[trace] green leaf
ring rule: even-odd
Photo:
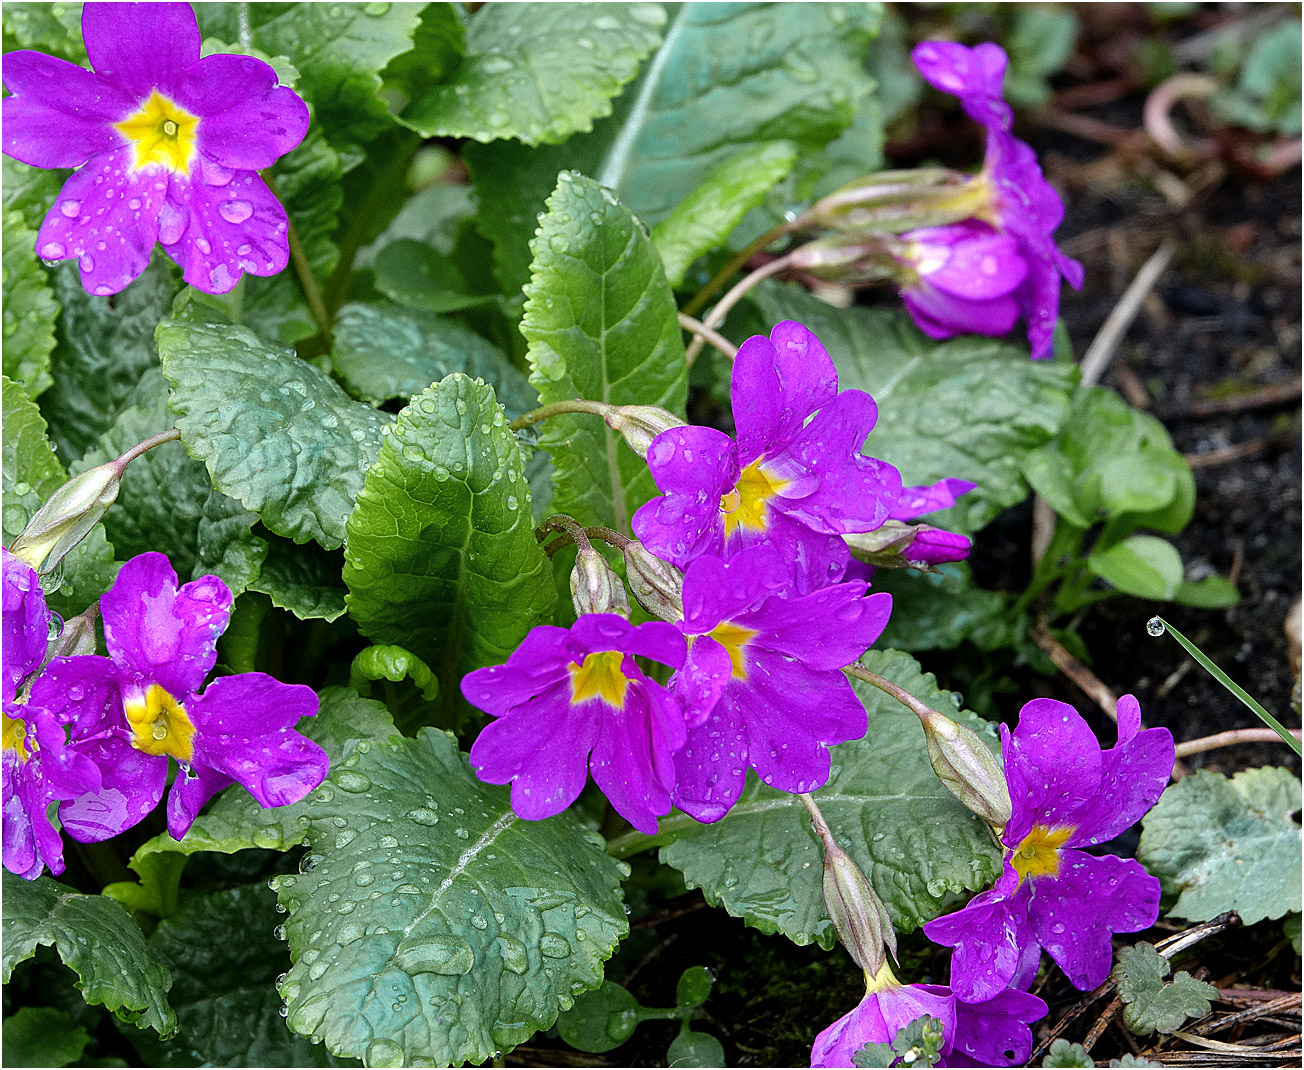
[[[1296,954],[1299,955],[1301,951],[1301,914],[1297,912],[1288,915],[1283,924],[1284,935],[1290,940]]]
[[[41,265],[35,253],[36,232],[28,228],[19,212],[9,211],[4,214],[3,288],[3,372],[10,378],[24,383],[30,396],[36,398],[51,384],[50,356],[55,344],[55,323],[60,310],[51,288],[47,272]]]
[[[689,1008],[699,1006],[706,1002],[714,982],[714,976],[710,970],[703,966],[695,966],[687,969],[682,973],[677,984],[677,1002],[679,1006]]]
[[[350,398],[321,369],[298,358],[292,350],[266,344],[247,329],[222,322],[222,317],[194,301],[177,317],[162,322],[156,331],[163,370],[174,388],[171,404],[188,451],[206,464],[214,486],[254,511],[271,531],[300,543],[313,539],[329,550],[343,544],[345,520],[364,479],[364,471],[379,450],[381,428],[388,425],[388,416]]]
[[[1260,34],[1249,51],[1234,89],[1222,89],[1211,98],[1211,106],[1220,118],[1257,131],[1273,131],[1284,136],[1298,136],[1301,129],[1301,73],[1299,61],[1301,46],[1301,28],[1298,18],[1288,15],[1285,19]]]
[[[993,649],[1010,643],[1009,629],[1004,618],[1006,599],[1002,593],[981,588],[974,583],[967,562],[945,563],[926,573],[905,569],[883,569],[876,571],[873,582],[874,590],[890,593],[893,597],[891,618],[878,643],[881,647],[913,651],[954,648],[969,639],[984,649]]]
[[[1189,1017],[1202,1017],[1211,1011],[1210,1001],[1219,997],[1215,986],[1195,979],[1185,972],[1178,972],[1170,985],[1163,984],[1171,969],[1170,963],[1147,942],[1120,949],[1114,973],[1119,995],[1124,1004],[1123,1016],[1125,1024],[1133,1033],[1148,1034],[1156,1031],[1170,1033],[1180,1028]]]
[[[230,498],[214,489],[203,464],[190,458],[180,442],[171,442],[152,448],[127,466],[115,505],[106,513],[103,523],[107,535],[121,561],[148,551],[165,552],[183,582],[208,574],[218,575],[237,596],[258,576],[268,545],[250,532],[256,517]],[[134,397],[136,403],[121,410],[110,428],[99,436],[99,444],[72,467],[73,474],[112,460],[144,440],[173,426],[175,420],[167,406],[167,384],[159,370],[151,368],[142,378]]]
[[[176,1029],[176,1015],[168,1005],[167,994],[172,982],[169,971],[151,956],[138,925],[121,905],[105,896],[76,894],[46,875],[29,882],[6,871],[3,875],[3,973],[0,979],[7,983],[15,966],[33,956],[38,945],[53,945],[64,964],[78,975],[77,987],[88,1004],[102,1006],[166,1036]]]
[[[619,883],[628,869],[604,853],[602,839],[565,814],[537,822],[524,822],[511,811],[508,788],[483,784],[473,776],[452,735],[425,728],[415,739],[397,737],[383,744],[361,745],[333,770],[310,810],[311,859],[304,874],[276,878],[280,902],[290,910],[287,929],[294,966],[281,988],[292,1030],[324,1042],[337,1055],[361,1056],[371,1065],[480,1063],[551,1025],[581,989],[599,985],[603,962],[628,930]]]
[[[494,242],[496,264],[506,293],[519,289],[529,277],[529,240],[559,171],[572,167],[594,177],[649,226],[661,222],[721,163],[750,146],[784,140],[796,143],[804,155],[818,151],[851,123],[874,84],[863,68],[864,47],[881,19],[881,4],[684,4],[673,12],[660,46],[646,63],[642,75],[621,94],[612,116],[563,146],[532,149],[512,142],[467,146],[465,154],[480,196],[479,229]]]
[[[749,146],[714,168],[697,187],[652,230],[652,239],[662,260],[668,280],[672,286],[680,285],[688,269],[701,255],[723,244],[749,211],[762,203],[767,192],[790,172],[799,158],[799,150],[793,142],[779,141]]]
[[[594,120],[612,114],[611,99],[635,76],[642,60],[659,44],[666,15],[660,4],[555,3],[551,4],[488,4],[471,17],[467,32],[467,53],[449,82],[428,89],[405,108],[399,120],[427,137],[463,137],[485,142],[511,137],[530,145],[561,142],[577,131],[591,131]]]
[[[459,701],[461,676],[472,669],[503,662],[533,627],[549,616],[556,598],[549,563],[535,536],[523,458],[491,388],[457,373],[424,391],[398,416],[349,518],[344,575],[349,612],[363,633],[377,643],[399,645],[411,651],[435,670],[446,709]]]
[[[1110,1067],[1164,1067],[1166,1064],[1127,1053],[1120,1058],[1111,1059],[1106,1065]]]
[[[912,1021],[897,1032],[892,1047],[904,1065],[912,1067],[935,1067],[941,1054],[941,1048],[945,1038],[943,1023],[940,1019],[925,1015]]]
[[[399,238],[386,245],[375,258],[375,287],[400,305],[429,312],[441,313],[496,303],[500,300],[498,295],[471,293],[465,277],[453,258],[442,253],[431,245],[411,238]],[[372,306],[344,306],[348,309]]]
[[[1092,552],[1086,560],[1090,571],[1122,592],[1148,599],[1173,599],[1183,581],[1183,568],[1179,552],[1169,541],[1154,536],[1133,535],[1105,550]]]
[[[1015,9],[1012,31],[1008,39],[1010,65],[1004,86],[1004,96],[1015,107],[1036,107],[1046,103],[1052,93],[1047,78],[1060,72],[1073,54],[1076,47],[1079,25],[1077,16],[1066,7],[1028,4]]]
[[[1049,442],[1022,458],[1023,472],[1035,491],[1048,501],[1060,516],[1084,529],[1099,521],[1127,516],[1131,528],[1144,527],[1170,534],[1181,532],[1191,518],[1194,502],[1194,480],[1189,466],[1174,448],[1165,427],[1153,416],[1134,409],[1111,390],[1095,386],[1078,389],[1066,420]]]
[[[411,50],[424,3],[296,3],[256,3],[245,5],[252,44],[267,54],[286,56],[300,72],[296,90],[313,105],[318,122],[337,145],[370,139],[393,122],[379,96],[381,73],[394,57]],[[240,40],[239,13],[235,5],[199,5],[196,11],[203,34],[229,41]]]
[[[5,3],[3,15],[3,47],[5,52],[20,49],[31,49],[48,53],[77,64],[85,64],[86,56],[81,33],[82,3],[62,2],[58,3]]]
[[[414,734],[418,728],[436,723],[438,719],[432,715],[432,707],[438,702],[440,690],[438,680],[426,664],[410,652],[398,646],[373,646],[364,649],[355,657],[350,669],[349,685],[360,694],[371,697],[375,690],[370,687],[370,681],[385,681],[403,686],[392,688],[386,686],[380,696],[395,718],[396,726],[406,734]]]
[[[194,822],[182,841],[176,841],[165,831],[139,847],[129,864],[140,873],[142,860],[159,853],[193,854],[204,850],[228,854],[252,847],[286,851],[299,845],[304,835],[303,824],[312,797],[291,805],[265,810],[237,784],[223,791]],[[323,747],[329,756],[332,767],[342,758],[347,740],[383,741],[394,732],[393,721],[381,703],[362,698],[349,688],[331,687],[321,690],[319,714],[300,723],[296,729]]]
[[[725,1067],[727,1065],[723,1046],[719,1040],[710,1034],[684,1029],[676,1037],[671,1043],[667,1051],[667,1066],[674,1068],[686,1068],[690,1067],[709,1068]]]
[[[639,1003],[624,987],[614,982],[604,980],[598,989],[580,993],[570,1010],[566,1010],[557,1018],[557,1031],[567,1044],[579,1051],[595,1054],[605,1053],[621,1045],[632,1036],[638,1024]]]
[[[1198,581],[1184,581],[1180,582],[1170,600],[1178,603],[1205,609],[1222,609],[1238,604],[1241,597],[1239,591],[1229,580],[1217,575],[1209,575]]]
[[[889,1068],[896,1062],[897,1057],[891,1046],[885,1043],[870,1042],[863,1046],[853,1054],[852,1061],[854,1067],[863,1068]]]
[[[636,219],[605,190],[588,178],[563,171],[531,248],[534,258],[521,330],[531,345],[527,353],[541,404],[580,398],[621,405],[655,405],[681,415],[685,410],[687,374],[675,302],[653,246]],[[616,530],[625,530],[634,511],[657,493],[647,466],[600,417],[568,414],[545,421],[540,439],[555,461],[552,508]]]
[[[455,320],[429,312],[351,302],[341,309],[335,326],[332,365],[350,393],[364,401],[379,402],[395,399],[406,401],[456,371],[492,384],[509,417],[517,417],[535,406],[536,395],[524,376],[496,346]]]
[[[1236,910],[1247,925],[1301,910],[1301,826],[1292,818],[1301,806],[1300,780],[1290,770],[1276,766],[1245,770],[1230,779],[1204,769],[1171,785],[1143,820],[1138,859],[1161,882],[1167,894],[1180,896],[1168,916],[1198,921],[1208,920],[1227,910]]]
[[[79,1060],[90,1039],[86,1029],[76,1025],[66,1012],[52,1007],[35,1007],[25,1006],[3,1021],[3,1064],[7,1067],[40,1067],[61,1068]]]
[[[333,621],[345,613],[345,588],[342,578],[343,559],[341,554],[327,551],[315,544],[297,545],[285,539],[271,537],[267,540],[268,550],[259,574],[248,589],[267,595],[275,606],[290,611],[300,620],[315,619]]]
[[[752,291],[767,328],[784,319],[799,320],[817,335],[837,367],[840,389],[861,389],[872,395],[878,407],[878,420],[864,451],[897,466],[907,487],[954,476],[978,484],[953,509],[929,515],[929,523],[968,534],[979,529],[1005,508],[1023,501],[1029,491],[1020,470],[1021,460],[1047,442],[1064,421],[1077,371],[1069,364],[1030,361],[1025,347],[971,335],[940,343],[928,340],[914,327],[905,311],[857,308],[839,309],[823,303],[796,284],[775,284]]]
[[[1081,1044],[1070,1042],[1063,1038],[1056,1038],[1052,1043],[1048,1052],[1043,1061],[1042,1066],[1048,1068],[1090,1068],[1096,1065]]]
[[[46,437],[46,422],[21,385],[0,376],[3,387],[3,540],[8,545],[21,533],[30,518],[52,493],[66,481],[66,473]],[[117,568],[102,525],[96,525],[87,537],[64,558],[60,566],[42,581],[50,608],[67,617],[81,612],[110,585]]]
[[[154,329],[168,313],[177,290],[176,269],[160,250],[156,250],[149,268],[125,290],[111,298],[89,296],[82,288],[75,265],[64,263],[53,274],[56,295],[63,311],[51,364],[53,384],[42,396],[43,411],[50,424],[50,438],[66,465],[97,444],[98,436],[110,428],[119,410],[133,403],[135,390],[144,372],[157,364]]]
[[[466,34],[460,5],[447,2],[433,2],[425,5],[413,39],[413,48],[391,60],[382,73],[383,88],[382,95],[392,111],[400,111],[406,103],[430,86],[447,81],[460,62],[466,50]]]
[[[279,1013],[281,1001],[273,981],[291,965],[285,946],[273,936],[275,897],[264,884],[234,888],[191,899],[181,911],[162,921],[149,939],[150,951],[172,972],[174,983],[170,994],[180,1028],[175,1038],[164,1043],[146,1034],[131,1038],[146,1064],[159,1067],[204,1065],[222,1067],[325,1066],[333,1063],[325,1049],[291,1033]]]
[[[908,932],[950,907],[950,893],[979,889],[999,875],[1000,859],[984,826],[945,790],[929,765],[918,719],[893,699],[866,684],[852,681],[870,716],[866,738],[832,747],[832,772],[827,785],[813,793],[843,847],[859,865],[886,906],[897,931]],[[741,798],[722,820],[706,826],[681,816],[662,820],[663,839],[675,838],[660,851],[662,860],[683,872],[688,887],[700,887],[708,901],[767,933],[781,932],[800,945],[815,941],[830,950],[837,936],[824,908],[821,885],[822,851],[798,797],[767,787],[750,774]],[[975,714],[956,710],[956,701],[905,652],[872,650],[861,660],[865,667],[893,681],[927,705],[960,719],[996,746],[993,727]]]
[[[149,915],[153,918],[165,918],[176,912],[179,907],[179,884],[186,862],[186,856],[174,853],[156,853],[134,858],[129,865],[138,875],[138,881],[119,881],[108,884],[103,890],[103,894],[121,903],[134,915]]]

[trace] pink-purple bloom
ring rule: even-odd
[[[4,56],[4,83],[13,95],[3,100],[3,152],[41,169],[76,167],[40,227],[35,250],[47,261],[77,260],[85,290],[98,296],[120,292],[145,269],[156,240],[184,270],[185,282],[212,294],[230,291],[244,272],[269,276],[284,269],[288,256],[286,213],[257,172],[300,144],[310,122],[306,105],[292,90],[279,86],[271,66],[248,56],[221,54],[200,58],[201,37],[193,11],[187,3],[87,3],[81,21],[91,71],[36,51],[15,51]]]
[[[683,632],[692,638],[688,658],[672,682],[689,725],[686,743],[675,759],[674,805],[701,821],[712,822],[722,818],[740,797],[749,766],[770,786],[793,793],[811,792],[826,783],[830,769],[829,746],[865,736],[868,716],[840,668],[857,660],[882,632],[891,611],[891,596],[882,592],[866,597],[864,582],[837,583],[801,597],[793,594],[791,572],[772,546],[757,546],[740,551],[727,561],[707,554],[692,561],[685,572]]]
[[[903,521],[910,521],[929,513],[953,507],[960,496],[976,488],[977,484],[957,478],[945,478],[933,484],[904,488],[888,519]],[[914,541],[901,553],[909,560],[928,565],[957,561],[967,558],[972,542],[966,536],[925,525],[916,527]]]
[[[922,229],[903,234],[893,246],[896,259],[907,274],[899,290],[905,306],[921,331],[933,339],[946,339],[966,332],[998,337],[1009,332],[1021,314],[1016,294],[1028,276],[1028,266],[1013,236],[997,232],[985,223],[970,220],[951,225]]]
[[[36,879],[46,867],[55,875],[64,872],[62,839],[47,815],[50,801],[71,799],[100,787],[100,771],[92,761],[68,744],[65,727],[53,713],[19,695],[40,669],[45,656],[51,618],[35,571],[5,550],[0,552],[3,559],[3,746],[2,758],[3,832],[3,863],[6,869],[26,879]]]
[[[582,615],[570,629],[547,625],[535,627],[504,664],[467,673],[460,686],[468,701],[496,718],[481,731],[470,751],[470,761],[482,781],[511,785],[511,804],[517,816],[537,820],[562,812],[579,796],[589,773],[616,810],[642,832],[655,833],[659,817],[669,812],[675,753],[685,744],[684,717],[674,696],[641,671],[634,658],[640,655],[676,669],[683,666],[687,644],[677,628],[663,621],[632,625],[624,617],[606,613]]]
[[[868,979],[867,994],[858,1006],[823,1030],[813,1043],[811,1067],[853,1067],[853,1056],[868,1044],[893,1044],[899,1031],[925,1015],[942,1022],[943,1040],[937,1065],[951,1067],[973,1066],[996,1067],[1025,1065],[1033,1047],[1030,1025],[1046,1015],[1048,1006],[1039,998],[1019,990],[1005,990],[986,1002],[965,1004],[946,986],[923,984],[900,984],[886,965],[876,978]]]
[[[238,782],[265,808],[298,802],[324,779],[329,761],[322,747],[293,729],[302,718],[317,714],[317,697],[310,687],[282,683],[259,671],[223,677],[200,689],[216,662],[218,638],[227,625],[233,600],[228,587],[216,576],[203,576],[180,587],[168,559],[160,553],[144,553],[125,563],[100,603],[108,658],[91,655],[54,659],[33,686],[31,699],[75,724],[73,737],[103,772],[101,788],[62,805],[59,815],[65,831],[83,843],[106,839],[137,823],[156,806],[164,793],[170,756],[181,766],[167,798],[167,828],[174,838],[182,838],[203,805],[219,790]]]
[[[1027,332],[1035,360],[1050,356],[1058,310],[1061,276],[1077,289],[1083,281],[1082,265],[1059,251],[1052,236],[1065,214],[1062,199],[1044,178],[1032,148],[1012,135],[1013,111],[1000,95],[1008,58],[999,46],[986,42],[971,49],[955,42],[925,41],[912,50],[912,58],[923,77],[937,89],[958,97],[966,113],[986,128],[987,148],[984,166],[976,180],[987,187],[986,205],[977,218],[1014,239],[1027,269],[1026,277],[1012,293],[1028,323]],[[934,305],[926,310],[933,337],[944,337],[973,327],[951,329]]]
[[[728,556],[749,545],[772,544],[791,565],[799,591],[815,590],[840,578],[849,558],[840,534],[875,530],[888,516],[900,491],[900,474],[889,464],[860,454],[878,414],[872,397],[859,390],[838,391],[837,371],[816,336],[799,323],[787,321],[776,324],[769,337],[754,336],[742,344],[733,367],[731,390],[737,441],[712,427],[676,427],[655,437],[646,455],[655,482],[664,495],[643,505],[632,518],[633,531],[651,552],[681,568],[700,555]]]
[[[1026,703],[1014,733],[1002,727],[1002,753],[1014,813],[1000,836],[1006,849],[1004,871],[993,889],[974,898],[963,910],[929,921],[924,930],[934,942],[955,948],[950,984],[963,1000],[987,1000],[1009,985],[1024,986],[1035,974],[1043,947],[1076,987],[1085,991],[1102,983],[1112,967],[1112,933],[1140,931],[1154,924],[1159,912],[1160,884],[1134,860],[1087,854],[1081,848],[1107,842],[1128,828],[1155,804],[1169,781],[1174,759],[1173,739],[1167,728],[1140,729],[1140,708],[1134,696],[1124,695],[1117,704],[1118,744],[1103,752],[1091,729],[1072,706],[1046,698]]]

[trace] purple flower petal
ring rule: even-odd
[[[81,739],[113,729],[126,730],[119,684],[119,669],[107,658],[91,655],[52,659],[32,685],[31,703],[51,711],[61,723],[74,724],[73,739]]]
[[[1112,934],[1116,932],[1136,932],[1152,926],[1159,915],[1160,883],[1137,862],[1109,856],[1096,857],[1074,850],[1062,850],[1059,876],[1033,879],[1028,916],[1036,938],[1079,990],[1091,990],[1104,981],[1112,966]]]
[[[243,272],[258,276],[274,275],[284,269],[288,261],[287,215],[259,175],[252,171],[233,171],[203,157],[195,157],[188,178],[174,176],[160,218],[159,239],[168,254],[183,268],[184,281],[208,293],[223,294],[234,288]]]
[[[172,92],[185,68],[199,60],[201,39],[195,16],[189,3],[87,3],[83,9],[82,30],[88,57],[97,72],[142,100],[156,87],[167,93]]]
[[[948,294],[933,286],[924,279],[916,285],[901,291],[902,301],[917,326],[925,335],[936,340],[944,340],[965,333],[979,334],[988,337],[1001,337],[1013,328],[1021,312],[1020,302],[1011,296],[975,301]]]
[[[158,233],[159,219],[169,181],[167,173],[157,168],[135,171],[132,166],[132,148],[126,147],[98,155],[68,179],[37,233],[36,252],[49,261],[76,259],[85,291],[102,296],[120,292],[146,268]]]
[[[220,54],[205,57],[182,71],[175,86],[175,100],[188,111],[201,118],[197,131],[199,153],[227,169],[252,171],[266,168],[300,144],[309,126],[309,112],[303,100],[289,88],[278,86],[276,71],[263,61],[241,55]]]
[[[209,685],[202,696],[193,696],[188,705],[191,719],[199,733],[206,737],[217,735],[252,738],[293,729],[304,718],[314,716],[318,709],[318,699],[311,687],[287,684],[261,672],[251,672],[219,678]]]
[[[652,680],[631,683],[623,709],[603,717],[590,760],[590,768],[594,781],[611,803],[614,809],[639,830],[650,835],[657,831],[657,819],[671,810],[669,783],[672,766],[669,758],[682,747],[685,739],[684,720],[677,703]]]
[[[1002,726],[1004,769],[1014,810],[1003,836],[1005,843],[1014,848],[1038,825],[1051,829],[1071,825],[1074,813],[1099,792],[1102,764],[1099,744],[1093,732],[1072,706],[1052,699],[1036,699],[1023,706],[1013,736]]]
[[[978,1003],[955,1002],[956,1028],[953,1051],[946,1061],[949,1066],[973,1065],[991,1067],[1026,1066],[1032,1049],[1033,1038],[1030,1026],[1048,1014],[1048,1006],[1041,999],[1026,992],[1008,989],[990,1000]],[[966,1057],[973,1060],[972,1065],[956,1056]]]
[[[891,984],[876,991],[869,992],[857,1007],[821,1032],[813,1043],[811,1067],[852,1067],[854,1054],[869,1043],[893,1044],[898,1032],[917,1019],[926,1016],[937,1018],[942,1022],[944,1038],[941,1053],[945,1056],[950,1052],[956,1031],[956,998],[943,986]]]
[[[922,525],[917,528],[915,536],[906,552],[907,559],[912,562],[927,565],[934,565],[963,560],[968,557],[972,546],[971,540],[965,536],[928,526]]]
[[[742,625],[764,626],[763,642],[766,649],[791,656],[813,670],[834,670],[855,662],[877,639],[887,624],[892,604],[891,594],[878,593],[865,597],[865,584],[846,581],[802,597],[769,599],[753,614],[743,614],[738,620]]]
[[[977,896],[962,910],[933,919],[924,926],[925,933],[932,942],[955,949],[952,959],[950,986],[961,999],[967,1002],[980,1002],[994,998],[1011,983],[1030,946],[1036,947],[1036,941],[1027,917],[1029,892],[1025,886],[1020,886],[1015,871],[1007,863],[1002,877],[993,889]]]
[[[735,556],[746,547],[767,545],[775,549],[790,568],[789,576],[797,594],[805,594],[841,580],[850,559],[848,547],[840,535],[817,532],[800,521],[777,510],[770,510],[768,531],[761,533],[751,533],[739,528],[726,547],[730,556]]]
[[[744,787],[748,763],[748,757],[744,719],[736,703],[738,687],[727,685],[704,722],[688,729],[685,745],[675,758],[675,781],[672,797],[675,806],[701,822],[710,823],[721,819],[738,800]]]
[[[189,769],[180,771],[174,781],[168,796],[167,811],[167,827],[172,839],[182,840],[203,806],[214,794],[235,782],[232,778],[211,768],[196,765]]]
[[[495,717],[501,717],[511,709],[542,693],[551,686],[568,678],[569,653],[566,647],[568,629],[540,624],[534,628],[509,657],[506,664],[475,670],[465,675],[461,683],[461,690],[467,701]]]
[[[712,428],[690,426],[671,429],[655,437],[649,448],[647,459],[651,475],[664,496],[645,503],[635,513],[630,524],[637,537],[653,554],[681,568],[702,553],[720,554],[723,548],[724,524],[720,497],[732,490],[739,474],[734,445],[728,436]]]
[[[75,840],[88,843],[106,840],[139,823],[158,805],[166,785],[168,761],[165,756],[148,755],[134,749],[121,736],[109,734],[95,740],[78,743],[78,749],[99,767],[102,777],[101,788],[60,806],[59,817],[64,830]]]
[[[977,488],[977,484],[957,478],[945,478],[933,484],[903,488],[889,519],[908,521],[931,512],[953,507],[960,496]]]
[[[112,125],[137,110],[136,98],[102,76],[68,62],[36,51],[14,51],[3,56],[3,84],[14,94],[3,101],[3,153],[30,165],[43,168],[79,167],[96,154],[120,148],[124,138]]]
[[[984,125],[1009,126],[1012,122],[1012,114],[1002,98],[1002,87],[1008,61],[1005,52],[995,44],[983,43],[971,49],[958,43],[943,41],[925,41],[915,47],[910,56],[926,81],[939,90],[958,97],[969,116]]]
[[[112,587],[101,599],[105,639],[110,656],[122,671],[140,680],[157,682],[179,702],[198,689],[216,662],[216,639],[226,628],[233,599],[228,588],[217,576],[204,576],[177,589],[177,577],[165,555],[152,552],[139,555],[123,565]]]
[[[817,337],[801,324],[794,321],[782,321],[772,329],[769,337],[755,336],[743,342],[734,363],[731,382],[732,407],[738,435],[739,464],[744,466],[762,455],[787,444],[800,431],[807,416],[832,400],[837,394],[837,371]]]
[[[749,610],[771,595],[782,592],[790,585],[791,575],[777,551],[767,543],[741,550],[727,560],[706,554],[691,562],[685,571],[683,592],[684,604],[683,631],[691,636],[707,633],[723,620],[731,619]]]
[[[671,687],[680,704],[686,724],[691,728],[701,725],[713,709],[732,675],[732,659],[724,647],[707,635],[698,635],[691,642],[684,665],[671,680]]]
[[[47,650],[50,616],[38,577],[31,567],[5,550],[0,550],[2,558],[3,676],[3,701],[6,705],[13,701],[22,683],[41,666]]]
[[[535,820],[558,814],[578,798],[587,778],[589,754],[598,738],[600,714],[595,704],[572,707],[570,678],[515,707],[510,714],[488,724],[477,737],[470,751],[470,762],[480,780],[496,784],[512,783],[511,798],[513,810],[524,819]],[[541,739],[548,742],[547,748],[540,748]]]

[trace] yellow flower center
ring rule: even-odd
[[[127,138],[134,150],[133,169],[138,170],[157,164],[177,173],[186,174],[194,154],[199,117],[191,114],[161,94],[155,89],[137,112],[113,126]]]
[[[1050,828],[1037,824],[1024,839],[1011,857],[1011,864],[1018,874],[1020,885],[1026,878],[1046,875],[1057,876],[1060,868],[1060,849],[1075,830],[1071,827]]]
[[[30,758],[29,744],[35,750],[36,743],[34,739],[29,740],[26,723],[21,718],[11,718],[6,715],[0,714],[3,720],[2,743],[4,751],[12,751],[16,753],[20,761],[25,762]]]
[[[189,762],[193,755],[193,737],[196,731],[182,704],[158,684],[151,684],[143,695],[134,695],[124,700],[124,711],[133,734],[131,743],[134,748],[150,755],[170,755],[180,761]]]
[[[746,679],[748,674],[743,650],[758,632],[756,630],[745,628],[727,621],[719,624],[709,633],[710,637],[718,642],[728,652],[732,665],[732,677],[738,679]]]
[[[587,654],[583,664],[572,663],[569,667],[571,675],[572,705],[578,705],[597,697],[615,709],[623,709],[626,693],[630,683],[622,669],[624,655],[618,651],[606,651]]]
[[[762,458],[747,466],[741,473],[734,489],[721,497],[720,508],[724,514],[725,532],[727,538],[740,526],[753,531],[765,531],[768,525],[766,502],[787,487],[790,481],[775,478],[767,474],[761,467]]]

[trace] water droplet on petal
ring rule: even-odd
[[[63,216],[70,219],[76,218],[79,215],[81,206],[80,202],[75,200],[65,200],[60,203],[60,211]]]
[[[219,213],[228,223],[239,224],[249,219],[253,211],[251,203],[243,200],[224,201],[219,207]]]

